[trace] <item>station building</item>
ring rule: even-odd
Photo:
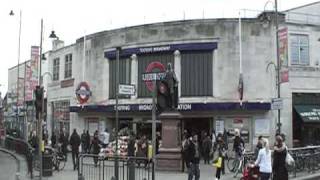
[[[204,131],[210,134],[214,130],[218,133],[225,131],[229,134],[228,143],[232,143],[233,129],[240,129],[248,150],[252,150],[258,136],[262,135],[269,138],[273,142],[277,127],[277,111],[272,109],[272,99],[277,97],[276,67],[271,64],[276,64],[276,45],[275,12],[264,12],[254,18],[241,18],[241,26],[242,60],[240,64],[239,18],[187,20],[149,24],[99,32],[77,39],[74,44],[64,46],[62,41],[55,41],[53,48],[49,53],[48,68],[53,76],[52,81],[48,83],[47,98],[47,127],[49,132],[65,130],[71,133],[75,127],[80,133],[84,129],[89,130],[91,136],[95,130],[103,131],[106,127],[110,132],[115,126],[116,68],[116,47],[121,47],[119,84],[135,85],[136,91],[133,96],[120,96],[118,109],[119,113],[120,128],[127,127],[131,128],[138,134],[151,134],[152,84],[148,79],[148,73],[165,71],[167,64],[171,63],[179,81],[179,104],[178,109],[181,114],[179,121],[172,123],[165,123],[158,120],[157,131],[164,132],[163,128],[179,132],[171,139],[176,139],[176,148],[181,147],[181,135],[184,129],[197,133]],[[320,15],[316,13],[320,3],[315,3],[282,12],[279,16],[280,27],[279,31],[281,68],[281,97],[283,101],[283,106],[281,112],[281,130],[286,136],[288,146],[311,144],[306,139],[319,139],[320,135],[319,95],[320,89],[319,72],[320,50]],[[85,104],[80,104],[75,93],[82,88],[91,95]],[[240,102],[239,91],[243,91],[243,98]],[[240,66],[242,66],[242,84],[240,80]]]

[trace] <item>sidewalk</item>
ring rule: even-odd
[[[41,179],[46,180],[78,180],[78,172],[73,170],[73,168],[71,155],[69,152],[68,160],[66,165],[63,171],[58,172],[56,171],[53,172],[53,176],[49,177],[44,177]],[[187,173],[177,172],[173,172],[157,171],[156,174],[156,180],[186,180],[188,179],[188,175]],[[206,165],[202,164],[200,165],[201,173],[200,180],[214,180],[215,176],[215,168],[210,165]],[[20,155],[13,153],[19,159],[21,168],[20,169],[20,180],[30,180],[29,174],[28,176],[27,174],[27,166],[25,158]],[[297,174],[301,177],[294,178],[290,178],[290,179],[295,180],[315,180],[320,179],[320,172],[318,173],[312,174],[308,174],[306,173],[304,177],[303,174]],[[222,179],[220,180],[238,180],[243,175],[239,174],[237,178],[233,178],[233,174],[228,173],[220,178]],[[37,180],[39,179],[38,175],[38,171],[34,172],[35,177],[32,179]]]

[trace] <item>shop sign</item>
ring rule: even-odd
[[[89,99],[92,94],[92,91],[91,93],[90,88],[87,82],[80,82],[76,90],[76,95],[79,103],[82,104],[86,103]]]
[[[274,110],[278,110],[283,108],[283,99],[281,98],[273,98],[271,104],[271,109]]]

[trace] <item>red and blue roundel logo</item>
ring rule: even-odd
[[[145,71],[148,75],[149,72],[150,74],[153,73],[153,70],[157,69],[161,72],[165,72],[165,66],[161,63],[157,61],[153,61],[155,62],[151,62],[147,67]],[[153,91],[153,82],[150,80],[146,80],[145,83],[147,87],[147,88],[149,91]]]
[[[87,82],[80,82],[76,90],[76,95],[79,103],[82,104],[86,103],[89,99],[92,94],[92,91],[91,93],[90,88]]]

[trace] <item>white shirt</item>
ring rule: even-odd
[[[263,148],[259,150],[258,157],[255,163],[255,165],[258,165],[259,167],[259,171],[263,173],[272,173],[271,156],[271,152],[269,149],[268,153],[267,153],[265,148]]]
[[[101,135],[101,140],[99,140],[103,142],[103,144],[109,144],[109,142],[110,134],[107,132],[102,132]]]

